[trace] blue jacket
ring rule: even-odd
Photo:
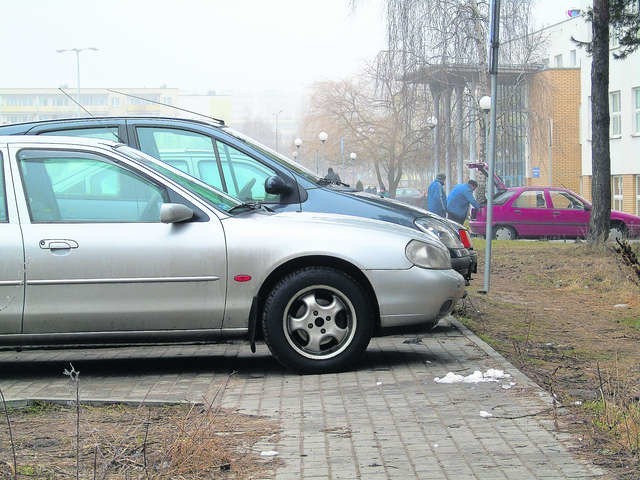
[[[443,217],[446,217],[446,196],[444,191],[443,184],[439,180],[434,180],[430,185],[428,189],[427,196],[427,210]]]
[[[466,218],[470,204],[476,208],[481,207],[473,195],[473,188],[467,183],[462,183],[455,186],[452,190],[447,199],[447,211],[458,218]]]

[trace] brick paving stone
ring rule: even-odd
[[[0,351],[0,387],[7,400],[16,404],[31,399],[73,400],[76,391],[62,372],[71,363],[79,368],[81,398],[86,401],[166,402],[207,401],[248,414],[263,415],[281,423],[280,439],[269,439],[256,445],[256,451],[276,450],[281,463],[274,463],[269,477],[279,480],[302,479],[484,479],[607,479],[605,472],[574,457],[568,446],[577,440],[567,433],[554,432],[552,420],[541,413],[550,407],[550,396],[454,319],[428,333],[396,335],[373,339],[362,362],[350,372],[300,376],[282,369],[261,343],[254,355],[242,341],[211,345],[170,345],[92,349]],[[433,379],[451,372],[466,375],[496,367],[512,375],[516,386],[504,390],[499,383],[469,384],[436,384]],[[493,417],[481,418],[480,411],[492,412]]]

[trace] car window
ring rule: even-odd
[[[493,203],[497,205],[501,205],[505,203],[511,198],[515,195],[516,191],[514,190],[507,190],[503,192],[502,192],[495,196]]]
[[[24,149],[18,153],[18,163],[31,219],[35,223],[139,222],[160,222],[160,207],[168,198],[164,189],[148,180],[98,155],[85,152],[58,150],[46,150]]]
[[[547,207],[544,195],[544,191],[539,191],[527,190],[522,192],[520,196],[514,201],[513,206],[519,208],[545,208]]]
[[[266,193],[264,188],[265,180],[269,177],[276,175],[277,173],[252,157],[237,149],[227,144],[220,141],[216,141],[227,188],[227,193],[243,201],[279,202],[279,196]]]
[[[53,136],[72,136],[102,139],[112,141],[121,141],[118,134],[118,126],[111,126],[109,127],[99,127],[89,128],[67,129],[43,132],[42,135]]]
[[[569,193],[564,191],[559,191],[553,190],[548,193],[550,193],[551,201],[553,205],[553,208],[560,209],[584,209],[584,203],[580,199]]]
[[[224,186],[217,163],[212,138],[207,135],[179,129],[160,127],[137,127],[137,133],[140,146],[140,150],[166,163],[219,189],[224,191]]]
[[[0,151],[0,222],[7,222],[8,218],[6,206],[6,191],[4,179],[4,166],[2,153]]]

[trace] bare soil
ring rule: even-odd
[[[569,242],[497,241],[493,243],[489,294],[478,293],[484,286],[484,241],[475,241],[479,256],[479,271],[469,289],[470,295],[462,304],[458,313],[466,324],[537,383],[555,396],[562,414],[560,426],[571,431],[583,442],[579,452],[596,463],[609,469],[620,479],[640,479],[640,341],[640,287],[637,266],[628,265],[612,248],[592,248],[583,243]],[[639,244],[630,246],[637,252]]]

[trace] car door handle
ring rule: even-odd
[[[78,248],[78,244],[76,241],[68,239],[42,239],[39,243],[40,248],[43,249],[56,250],[67,249]]]
[[[516,214],[521,214],[521,210],[519,209],[515,209],[512,211]]]
[[[555,217],[561,215],[561,212],[555,211],[553,213],[554,218]]]

